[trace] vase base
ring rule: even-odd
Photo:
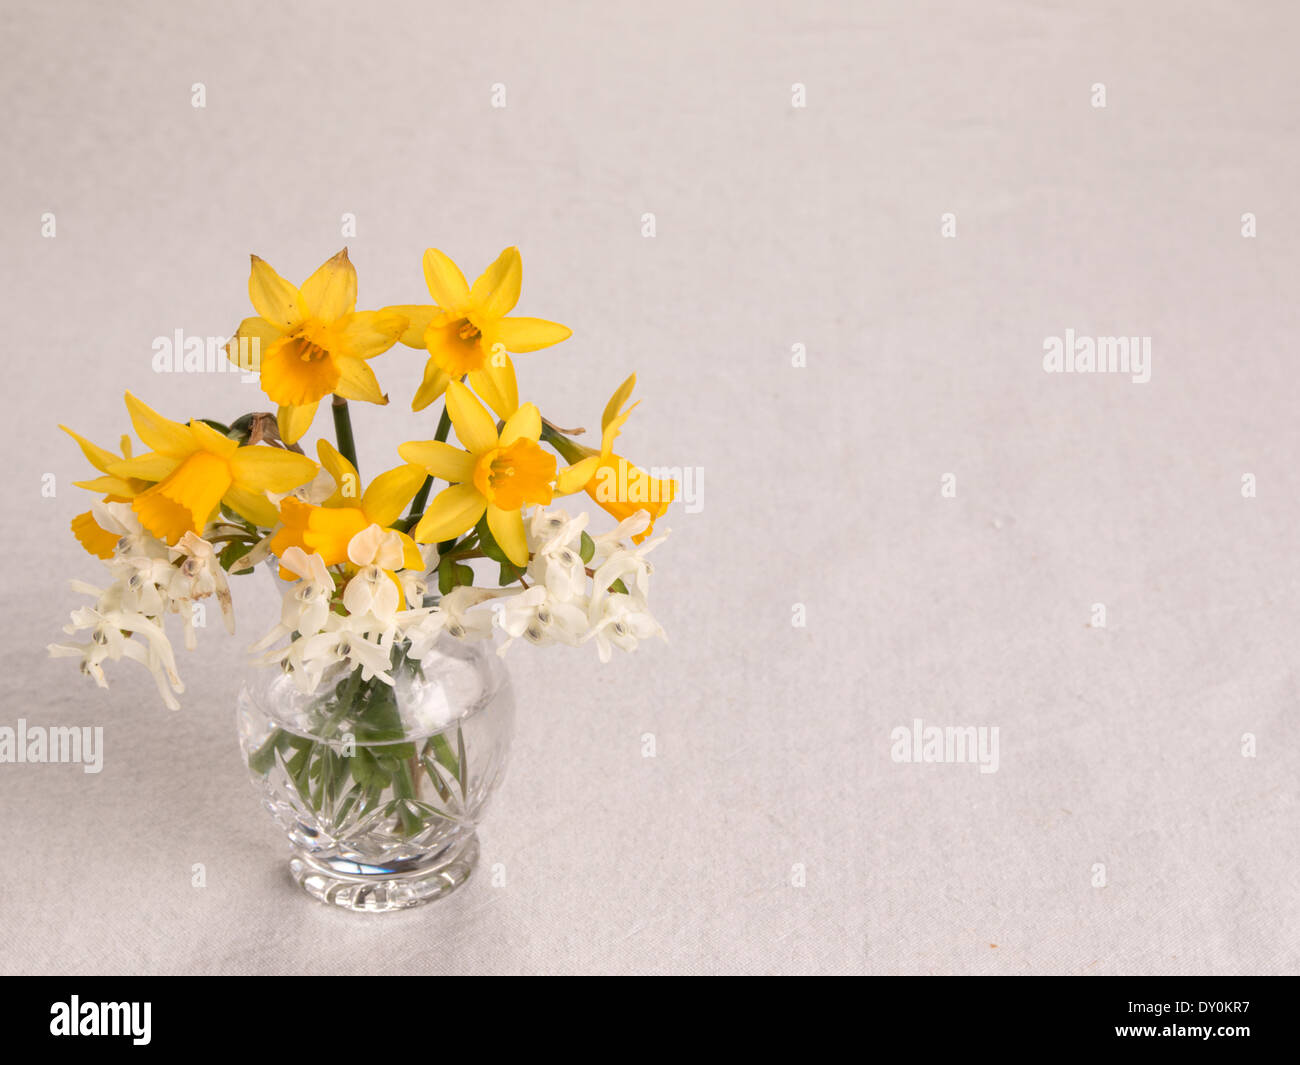
[[[479,846],[476,834],[472,833],[450,847],[428,864],[407,870],[361,866],[353,862],[295,854],[289,864],[291,876],[307,893],[322,902],[353,911],[377,913],[413,908],[446,896],[464,884],[469,878],[478,860]]]

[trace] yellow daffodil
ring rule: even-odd
[[[149,486],[149,482],[135,478],[127,479],[108,475],[109,467],[132,456],[132,446],[129,436],[124,434],[120,441],[120,455],[94,444],[65,426],[60,425],[61,429],[72,436],[89,462],[101,473],[100,477],[85,481],[74,482],[75,486],[106,493],[104,499],[108,502],[127,502]],[[112,558],[119,538],[118,534],[102,528],[94,518],[93,512],[87,511],[73,518],[70,527],[76,539],[89,553],[102,559]]]
[[[353,537],[375,524],[386,531],[397,520],[425,479],[424,468],[409,464],[397,467],[377,476],[362,493],[356,468],[326,440],[317,442],[320,462],[333,478],[337,487],[334,493],[320,505],[309,505],[291,496],[280,501],[280,517],[284,526],[271,540],[271,551],[281,559],[288,548],[298,546],[308,553],[319,553],[327,566],[348,564],[348,547]],[[423,559],[417,544],[406,533],[398,531],[404,554],[403,564],[406,569],[423,570]]]
[[[392,310],[356,312],[357,278],[345,248],[313,273],[298,289],[257,256],[253,256],[248,295],[259,316],[244,319],[227,349],[229,358],[243,369],[260,371],[262,389],[277,405],[280,434],[285,443],[296,443],[310,427],[320,400],[330,394],[382,405],[388,402],[366,361],[388,350],[408,326],[405,316]],[[240,337],[258,341],[259,357],[255,365],[248,353],[249,345],[239,346]]]
[[[570,328],[535,317],[506,317],[518,301],[522,282],[522,262],[517,248],[507,248],[470,288],[458,266],[439,249],[427,249],[422,264],[428,289],[437,306],[405,305],[386,308],[410,320],[400,339],[406,346],[429,351],[423,380],[413,399],[412,410],[422,410],[445,392],[448,382],[468,375],[469,384],[502,419],[511,416],[519,404],[514,367],[507,353],[527,353],[559,343],[571,335]]]
[[[592,499],[620,522],[642,510],[648,513],[651,520],[649,526],[633,538],[638,544],[651,534],[656,520],[663,515],[676,495],[676,482],[670,479],[657,479],[612,451],[613,444],[637,403],[623,409],[635,385],[637,375],[631,374],[609,399],[602,415],[602,442],[599,452],[558,435],[548,437],[564,457],[574,464],[559,473],[556,483],[557,494],[568,494],[585,489]]]
[[[493,417],[460,381],[451,380],[446,386],[446,403],[451,422],[464,449],[439,441],[408,442],[398,447],[402,458],[451,483],[432,500],[414,531],[415,540],[426,544],[452,538],[473,527],[486,512],[489,530],[514,564],[525,566],[529,557],[521,509],[532,504],[550,504],[557,460],[538,446],[542,426],[539,412],[532,403],[523,404],[508,417],[499,435]]]
[[[265,492],[287,492],[315,477],[317,464],[305,456],[267,445],[242,446],[197,419],[185,425],[164,418],[128,392],[125,397],[135,431],[152,452],[109,464],[107,472],[111,477],[155,482],[132,498],[132,507],[144,528],[173,545],[188,531],[200,534],[222,504],[259,526],[273,526],[278,514]]]

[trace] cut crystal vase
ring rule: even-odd
[[[237,713],[242,751],[265,806],[289,838],[291,876],[304,890],[321,901],[351,910],[377,912],[408,908],[445,896],[467,881],[478,857],[477,825],[504,773],[514,722],[514,698],[506,671],[490,641],[468,643],[443,634],[422,660],[409,659],[402,643],[392,649],[392,686],[342,661],[331,668],[311,694],[301,690],[292,674],[277,668],[259,669],[239,694]]]

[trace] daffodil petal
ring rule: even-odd
[[[315,403],[335,390],[339,379],[341,358],[331,355],[324,357],[304,357],[301,342],[291,339],[282,339],[260,353],[260,384],[267,396],[279,405],[302,406]]]
[[[275,324],[260,317],[250,317],[243,320],[226,347],[226,353],[231,362],[245,371],[254,372],[260,370],[261,356],[271,345],[281,338],[282,332]],[[247,341],[241,343],[241,338]]]
[[[71,519],[70,527],[75,537],[87,552],[101,559],[107,560],[114,556],[116,545],[119,539],[118,535],[102,528],[95,520],[92,512],[85,512]]]
[[[361,501],[362,510],[371,522],[386,528],[398,519],[427,477],[426,471],[419,466],[408,463],[385,472],[375,477],[365,491]]]
[[[406,328],[397,340],[408,347],[416,347],[424,351],[424,330],[429,328],[429,322],[442,313],[440,309],[429,304],[411,303],[397,303],[382,309],[403,317],[407,320]]]
[[[259,526],[269,528],[277,524],[279,517],[276,506],[264,495],[239,487],[232,487],[223,498],[222,503],[241,516]]]
[[[230,465],[226,459],[204,450],[198,450],[189,456],[164,480],[134,498],[131,506],[144,526],[160,538],[173,545],[186,531],[200,533],[221,500],[233,485]]]
[[[414,540],[421,543],[439,542],[461,534],[473,526],[479,520],[487,506],[487,501],[472,485],[458,484],[445,489],[437,495],[429,505],[413,533]]]
[[[294,406],[280,405],[277,412],[278,427],[282,441],[288,444],[296,443],[310,428],[320,401],[315,401],[302,405]]]
[[[109,475],[105,475],[89,480],[73,482],[74,486],[113,497],[116,501],[129,500],[141,491],[139,485],[127,479]]]
[[[601,421],[602,431],[619,412],[635,387],[637,374],[633,373],[623,382],[611,397],[603,411]]]
[[[458,438],[469,452],[478,454],[497,446],[498,439],[495,420],[466,387],[458,381],[450,381],[447,386],[446,395],[447,408]]]
[[[317,444],[317,451],[320,464],[324,467],[336,484],[336,491],[323,505],[329,506],[348,505],[357,506],[361,497],[360,477],[356,467],[327,440],[321,437]]]
[[[402,316],[408,323],[397,340],[404,345],[421,350],[425,348],[424,334],[433,318],[442,313],[440,308],[430,305],[394,305],[383,308],[383,311]]]
[[[500,446],[506,447],[520,439],[526,439],[536,443],[541,434],[542,426],[540,414],[536,406],[530,402],[519,407],[505,423],[500,436]]]
[[[198,447],[224,457],[228,457],[238,449],[239,444],[202,421],[194,420],[189,425],[189,429]]]
[[[397,531],[403,547],[403,567],[409,570],[422,571],[424,567],[424,559],[418,544],[407,533]]]
[[[470,289],[463,274],[453,261],[440,250],[431,248],[426,250],[423,257],[423,267],[425,279],[431,296],[441,308],[452,310],[460,308],[469,301]]]
[[[133,395],[128,391],[125,395],[126,405],[137,434],[146,445],[156,451],[182,459],[196,449],[194,438],[187,426],[164,418]]]
[[[150,452],[128,460],[119,460],[111,464],[108,471],[112,477],[127,479],[136,479],[155,482],[163,480],[173,472],[182,460],[174,456],[161,454],[156,452]]]
[[[59,427],[76,441],[86,459],[98,470],[102,472],[107,472],[109,466],[122,460],[122,456],[96,445],[65,426],[61,425]]]
[[[450,375],[440,368],[435,360],[431,358],[426,362],[423,379],[412,400],[412,409],[416,411],[422,410],[445,392],[447,385],[451,379]]]
[[[302,536],[308,550],[318,552],[329,566],[347,561],[347,547],[353,537],[359,532],[363,531],[369,523],[360,509],[353,507],[330,508],[312,507]]]
[[[535,351],[564,341],[572,335],[572,330],[560,324],[537,318],[525,317],[500,318],[490,328],[491,339],[502,344],[509,352],[524,353]]]
[[[251,269],[249,283],[250,300],[261,318],[267,320],[284,332],[288,332],[300,323],[305,315],[298,289],[279,275],[271,266],[254,254],[251,258]]]
[[[472,483],[475,464],[474,456],[455,446],[439,441],[413,441],[404,443],[398,447],[399,455],[408,462],[416,465],[429,475],[446,480],[450,483]]]
[[[522,280],[522,263],[518,248],[511,247],[504,250],[476,281],[470,292],[470,302],[485,318],[502,318],[518,303]]]
[[[375,374],[366,362],[359,358],[335,356],[334,362],[340,374],[334,389],[336,394],[346,399],[362,401],[383,405],[388,404],[388,398],[381,390]]]
[[[230,467],[237,487],[259,492],[270,491],[280,493],[287,492],[313,479],[318,469],[317,464],[307,456],[269,445],[239,447],[230,458]]]
[[[357,295],[357,281],[356,272],[348,257],[348,249],[344,248],[315,271],[302,285],[300,291],[302,303],[310,316],[326,322],[334,321],[352,313],[355,308]]]
[[[508,356],[501,352],[489,357],[481,370],[473,371],[468,374],[470,384],[500,418],[509,418],[518,408],[518,393],[516,376],[513,365]]]
[[[582,490],[588,484],[598,468],[600,461],[599,456],[592,455],[560,471],[556,480],[556,493],[560,495],[571,494]]]
[[[498,544],[516,566],[527,566],[529,556],[522,513],[518,509],[506,510],[490,505],[486,509],[488,526]]]
[[[614,440],[619,436],[622,428],[639,402],[639,401],[607,421],[603,420],[601,454],[607,456],[611,454]]]
[[[364,311],[351,314],[341,332],[344,348],[342,354],[359,359],[370,359],[390,349],[405,333],[409,326],[409,317],[392,307],[379,311]]]

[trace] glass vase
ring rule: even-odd
[[[447,895],[468,880],[478,857],[476,829],[489,799],[503,778],[514,724],[514,698],[506,670],[490,641],[468,643],[443,634],[421,660],[409,659],[401,643],[392,649],[392,686],[343,661],[330,668],[310,694],[302,689],[291,674],[274,667],[259,670],[240,692],[237,717],[243,754],[265,806],[287,835],[291,848],[290,873],[300,886],[318,900],[355,911],[380,912],[413,907]]]

